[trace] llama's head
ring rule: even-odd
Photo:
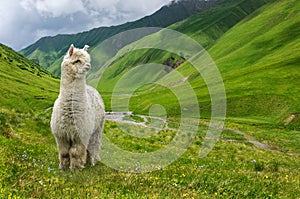
[[[91,60],[88,51],[89,46],[85,45],[83,49],[81,49],[75,48],[73,44],[72,44],[69,49],[67,53],[64,57],[61,67],[62,67],[62,76],[65,75],[73,79],[80,78],[84,77],[91,67],[91,63],[90,65]]]

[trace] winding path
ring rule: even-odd
[[[247,142],[251,143],[257,147],[259,148],[266,149],[275,150],[279,151],[280,149],[276,147],[264,144],[256,140],[255,139],[255,138],[247,134],[246,133],[236,129],[230,128],[222,128],[225,130],[229,130],[234,132],[238,134],[243,136],[247,141]]]
[[[141,115],[135,115],[130,112],[107,112],[106,115],[106,120],[113,121],[119,123],[125,123],[134,125],[138,125],[149,128],[155,128],[155,127],[147,125],[147,123],[149,120],[150,119],[154,119],[161,120],[164,124],[164,129],[172,129],[168,127],[168,124],[166,119],[158,117],[147,116]],[[229,130],[241,135],[245,138],[247,142],[251,143],[255,146],[259,148],[273,150],[277,151],[281,151],[281,149],[274,146],[269,146],[271,145],[264,144],[258,141],[253,137],[244,132],[241,131],[233,128],[223,128],[223,130]],[[141,118],[145,121],[143,122],[139,122],[131,120],[127,120],[126,121],[125,116],[136,116]],[[208,126],[210,124],[203,122],[201,123]]]

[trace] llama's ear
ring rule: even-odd
[[[83,49],[83,50],[88,51],[89,50],[89,46],[87,45],[85,45]]]
[[[74,52],[74,48],[75,48],[73,44],[71,44],[70,49],[69,47],[68,53],[70,57],[72,56]]]

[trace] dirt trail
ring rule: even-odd
[[[168,126],[166,119],[157,117],[153,117],[141,115],[135,115],[130,112],[108,112],[106,116],[106,120],[114,121],[120,123],[125,123],[134,125],[138,125],[143,126],[149,128],[154,128],[152,127],[147,125],[147,121],[152,118],[159,120],[161,120],[165,125],[164,124],[164,129],[169,129]],[[282,151],[281,149],[274,146],[269,145],[262,143],[258,141],[253,137],[244,132],[241,131],[233,128],[223,128],[223,130],[229,130],[241,135],[245,138],[247,142],[251,143],[255,146],[259,148],[273,150],[278,151]],[[137,116],[144,119],[144,122],[138,122],[130,120],[124,120],[125,116]],[[208,126],[209,124],[210,123],[200,122],[203,124]],[[217,128],[219,127],[214,127]]]
[[[160,129],[170,129],[168,126],[166,119],[164,118],[152,116],[138,115],[133,114],[130,112],[107,112],[106,115],[106,120],[112,121],[120,123],[124,123],[129,124],[141,126],[149,128]],[[132,117],[135,116],[140,118],[144,121],[140,122],[139,122],[132,120],[124,119],[127,117]],[[160,125],[157,127],[153,126],[154,125],[149,125],[153,119],[160,121]],[[159,126],[161,126],[160,128]]]
[[[240,135],[244,136],[244,137],[248,142],[253,144],[254,145],[259,148],[265,149],[276,150],[280,150],[279,148],[272,146],[264,144],[256,140],[255,139],[255,138],[247,134],[246,133],[236,129],[230,128],[224,128],[224,130],[229,130],[234,132]]]

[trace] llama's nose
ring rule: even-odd
[[[86,63],[85,65],[84,63],[83,69],[87,71],[88,70],[91,68],[91,64],[90,63]]]

